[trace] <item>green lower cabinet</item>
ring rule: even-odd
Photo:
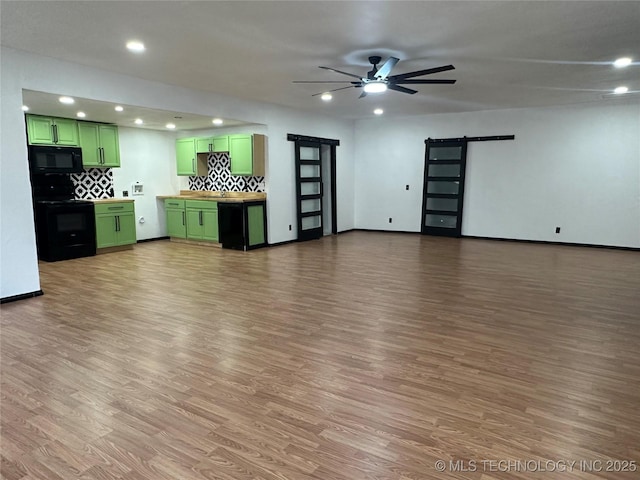
[[[253,247],[258,245],[262,245],[266,243],[265,232],[265,204],[260,205],[253,205],[247,206],[248,242],[248,247]]]
[[[185,200],[186,224],[186,236],[188,239],[218,242],[218,219],[217,202],[202,200]]]
[[[180,238],[186,238],[186,213],[184,209],[166,209],[167,223],[167,234],[169,237]]]
[[[137,241],[136,235],[134,202],[123,202],[117,203],[99,203],[95,205],[96,225],[96,236],[97,248],[103,248],[133,244]]]

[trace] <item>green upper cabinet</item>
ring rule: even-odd
[[[258,134],[236,134],[228,136],[228,143],[230,162],[231,175],[258,176],[264,176],[265,172],[265,168],[266,136]]]
[[[32,115],[26,115],[28,139],[29,144],[60,145],[63,146],[78,146],[78,128],[76,120],[52,117],[48,117]]]
[[[106,125],[87,122],[78,122],[79,142],[82,149],[84,167],[120,167],[119,146],[117,125]]]
[[[182,176],[205,176],[208,174],[207,155],[203,154],[198,155],[195,138],[190,137],[176,140],[176,151],[177,175]]]
[[[229,136],[221,136],[219,137],[212,137],[212,151],[217,153],[220,152],[229,152]]]
[[[228,152],[229,150],[228,136],[220,136],[218,137],[199,137],[195,138],[195,147],[197,153],[211,153]]]
[[[212,137],[200,137],[195,139],[195,143],[196,153],[207,153],[212,151]]]

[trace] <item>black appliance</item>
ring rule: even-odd
[[[78,147],[65,147],[38,145],[31,145],[29,148],[29,162],[30,170],[32,175],[45,174],[61,174],[80,173],[83,171],[82,160],[82,150]]]
[[[241,250],[245,250],[245,225],[243,207],[243,203],[228,203],[218,202],[218,209],[219,240],[223,248],[237,249]]]
[[[38,258],[45,261],[54,261],[96,255],[95,215],[93,202],[74,199],[74,187],[69,175],[46,174],[32,175],[32,182]]]
[[[219,241],[223,248],[235,249],[244,251],[267,246],[266,215],[266,204],[265,200],[255,200],[257,201],[234,202],[218,202],[218,215]],[[249,211],[257,207],[262,220],[258,222],[250,222],[250,216],[255,220],[255,216]]]

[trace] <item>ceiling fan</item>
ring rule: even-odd
[[[382,59],[380,56],[371,56],[367,59],[372,64],[372,68],[364,78],[357,75],[332,68],[323,66],[318,67],[320,68],[358,79],[358,81],[295,81],[292,83],[350,83],[351,85],[323,92],[317,93],[311,96],[323,95],[321,94],[352,88],[364,88],[359,98],[363,98],[369,93],[378,93],[386,91],[388,89],[408,94],[414,94],[418,91],[402,86],[403,85],[434,84],[454,84],[457,80],[439,79],[412,79],[415,77],[437,73],[454,69],[454,65],[449,65],[400,74],[389,76],[393,68],[400,60],[394,57],[389,57],[379,69],[378,66]]]

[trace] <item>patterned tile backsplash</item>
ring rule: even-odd
[[[83,170],[83,173],[70,175],[75,187],[75,198],[80,199],[97,199],[114,197],[114,192],[113,173],[111,168],[91,168]]]
[[[230,161],[227,153],[211,153],[208,158],[209,175],[205,177],[189,177],[189,190],[205,190],[216,191],[220,190],[254,192],[265,192],[264,176],[232,176],[230,172]],[[109,198],[114,196],[113,172],[111,168],[89,168],[78,174],[71,174],[71,178],[75,186],[75,198],[82,199],[92,199]]]
[[[228,153],[211,153],[208,157],[208,176],[204,177],[199,177],[193,176],[189,177],[189,190],[201,190],[218,191],[223,190],[228,191],[265,192],[264,176],[232,176],[230,172],[230,162]]]

